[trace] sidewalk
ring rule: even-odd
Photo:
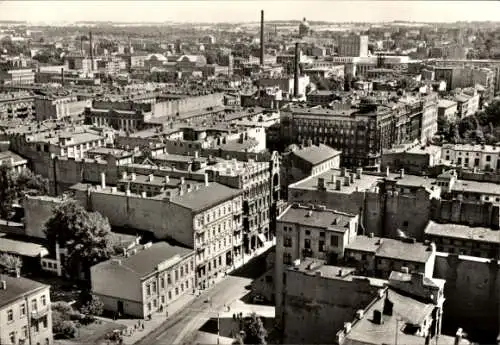
[[[152,319],[147,321],[136,318],[128,319],[124,318],[115,320],[99,317],[97,318],[107,321],[112,321],[118,324],[124,325],[127,328],[124,333],[123,342],[124,345],[132,345],[134,344],[162,325],[163,323],[167,321],[166,312],[156,312],[152,314]],[[186,293],[168,306],[167,310],[170,317],[197,298],[196,294],[190,293]],[[264,243],[263,247],[258,249],[251,255],[245,255],[243,260],[235,261],[234,266],[226,272],[229,273],[239,268],[250,261],[255,257],[261,255],[275,244],[275,240]],[[238,300],[230,302],[231,307],[234,303],[237,306],[238,310],[231,308],[231,312],[227,312],[227,317],[232,317],[233,312],[250,313],[255,310],[243,306],[249,306]],[[214,286],[224,279],[224,275],[220,275],[219,277],[215,278],[214,283],[209,286],[205,291],[209,290]],[[139,328],[134,330],[134,325],[139,325],[139,321],[144,327],[144,329]],[[237,302],[240,302],[244,305],[242,306]],[[266,312],[266,314],[270,314],[270,312]],[[274,307],[273,309],[273,316],[274,314]],[[262,316],[267,317],[267,315],[263,315]]]
[[[252,304],[246,304],[240,300],[236,300],[230,304],[230,310],[225,310],[219,314],[221,318],[232,318],[233,314],[237,313],[241,313],[246,316],[254,312],[258,315],[262,317],[269,318],[275,318],[275,307],[273,306]]]

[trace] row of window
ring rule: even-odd
[[[21,318],[25,316],[26,316],[27,311],[26,306],[26,302],[25,304],[24,302],[20,304],[19,309],[19,317]],[[8,309],[7,312],[7,321],[10,322],[14,321],[14,309]],[[33,298],[31,301],[31,310],[33,311],[37,311],[38,309],[38,302],[37,298]],[[40,302],[42,307],[48,306],[47,305],[47,299],[46,295],[42,295],[41,297],[40,295]]]
[[[174,270],[174,280],[172,280],[172,275],[169,271],[166,276],[167,278],[167,285],[172,285],[174,281],[176,282],[183,277],[189,273],[189,266],[186,262],[186,264],[181,266],[177,269]],[[157,290],[157,284],[156,280],[146,284],[146,295],[151,297],[151,294],[156,294]],[[160,277],[159,281],[160,289],[165,289],[165,277]],[[194,265],[193,261],[190,261],[191,272],[194,270]]]
[[[187,282],[181,284],[180,287],[177,287],[173,290],[168,291],[167,295],[168,297],[168,301],[172,300],[173,296],[173,293],[175,293],[175,297],[176,297],[181,293],[190,288],[188,287],[190,286],[189,281],[185,281]],[[147,302],[147,308],[148,312],[152,312],[152,308],[158,308],[158,301],[159,300],[155,299],[151,302]],[[161,294],[160,298],[161,304],[164,305],[166,300],[166,296]]]

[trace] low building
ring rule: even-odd
[[[356,268],[359,274],[386,279],[388,278],[392,270],[401,270],[405,268],[412,272],[419,272],[423,274],[427,277],[432,277],[436,255],[436,248],[434,244],[428,245],[416,242],[413,238],[404,238],[399,240],[384,238],[379,238],[369,235],[370,236],[359,235],[350,243],[345,248],[344,260]]]
[[[500,233],[497,229],[475,226],[477,227],[459,224],[441,224],[430,220],[425,230],[425,235],[426,239],[435,243],[438,252],[445,252],[453,254],[465,255],[492,259],[500,259]]]
[[[282,320],[283,344],[325,344],[332,343],[338,330],[342,328],[345,322],[351,319],[358,309],[362,306],[368,305],[378,294],[378,290],[382,288],[387,281],[378,279],[356,276],[354,268],[326,265],[324,261],[309,258],[302,260],[297,260],[293,266],[286,269],[282,279],[287,280],[283,295],[283,306],[277,306],[276,314],[282,314]]]
[[[402,169],[410,174],[419,175],[423,175],[430,174],[434,169],[432,168],[441,163],[441,155],[442,151],[441,147],[432,145],[422,145],[417,142],[406,144],[396,145],[390,149],[383,150],[382,154],[381,167],[383,169],[389,168],[397,171]]]
[[[53,344],[52,321],[52,317],[50,297],[50,286],[28,279],[21,277],[2,276],[0,283],[0,344],[18,344],[35,345],[44,344],[49,345]]]
[[[457,121],[457,102],[450,100],[444,99],[440,99],[438,103],[438,119],[440,123],[443,121],[447,121],[453,123]],[[438,128],[438,130],[442,130],[442,128]]]
[[[127,315],[144,318],[155,312],[168,310],[169,305],[182,296],[195,288],[194,250],[170,245],[164,241],[146,246],[136,253],[131,253],[128,257],[112,259],[98,264],[91,267],[91,275],[92,293],[103,301],[105,309],[123,315]]]
[[[443,159],[462,168],[473,170],[474,169],[478,169],[484,171],[488,171],[500,169],[500,147],[491,145],[456,144],[444,144],[442,147],[442,153],[441,155]]]

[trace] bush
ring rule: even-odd
[[[54,337],[57,339],[70,339],[75,337],[76,333],[76,327],[74,321],[64,320],[59,317],[54,317],[54,312],[53,314],[53,329]]]
[[[98,316],[102,315],[102,314],[104,310],[104,305],[102,301],[96,296],[91,296],[90,300],[81,307],[80,311],[87,316],[92,315]]]
[[[69,303],[60,301],[58,302],[53,302],[51,305],[51,307],[52,311],[56,311],[62,314],[68,315],[72,313],[73,311],[73,309]]]

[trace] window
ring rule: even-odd
[[[157,287],[156,282],[152,282],[152,292],[155,293],[156,293]]]
[[[325,237],[325,232],[323,231],[321,232],[320,233],[320,237]]]
[[[337,236],[333,235],[332,235],[330,239],[330,243],[332,247],[333,246],[338,247],[339,243],[339,238]]]
[[[292,257],[290,253],[284,253],[283,256],[283,263],[287,265],[290,265],[292,261]]]
[[[27,338],[28,336],[28,330],[27,326],[23,326],[22,329],[21,334],[23,338]]]
[[[45,345],[49,345],[50,343],[50,342],[49,338],[46,338],[45,341]]]
[[[305,233],[306,236],[309,236],[311,234],[310,230],[306,230]]]
[[[16,343],[15,338],[15,332],[10,332],[9,334],[9,338],[11,343],[14,344]]]
[[[311,240],[309,239],[305,239],[304,242],[304,248],[307,249],[311,249]]]
[[[175,270],[175,280],[176,282],[179,278],[179,274],[178,270]]]
[[[324,240],[320,240],[319,243],[319,252],[324,252],[325,250],[325,242]]]
[[[151,288],[150,284],[147,284],[146,287],[146,295],[149,296],[151,295]]]
[[[491,161],[491,156],[489,155],[486,156],[486,161],[489,162]]]
[[[43,328],[47,329],[45,328],[48,328],[48,323],[47,316],[45,316],[42,321],[43,327]]]
[[[171,300],[172,298],[172,293],[170,290],[168,293],[168,299]]]
[[[179,289],[177,286],[175,289],[175,294],[177,297],[179,293]]]
[[[285,236],[284,239],[284,247],[292,247],[292,238],[288,236]]]
[[[22,303],[20,306],[20,316],[22,317],[26,315],[26,307],[25,303]]]
[[[171,274],[169,273],[168,272],[167,279],[167,284],[172,284],[171,278]]]
[[[157,308],[157,299],[154,299],[153,302],[153,307],[156,308]]]
[[[222,256],[219,256],[219,265],[222,265]]]
[[[147,305],[147,310],[150,311],[151,311],[152,308],[151,303],[150,301]]]
[[[13,320],[13,310],[11,309],[10,308],[7,312],[7,320],[8,322],[12,322]]]
[[[162,278],[160,278],[160,288],[163,289],[164,289],[165,285],[165,280],[162,276]]]
[[[181,267],[180,270],[180,276],[183,277],[184,275],[184,267]]]
[[[37,303],[36,299],[32,299],[31,305],[31,309],[34,311],[38,310],[37,309]]]
[[[46,306],[47,304],[46,297],[47,296],[43,295],[41,297],[41,302],[42,306]]]

